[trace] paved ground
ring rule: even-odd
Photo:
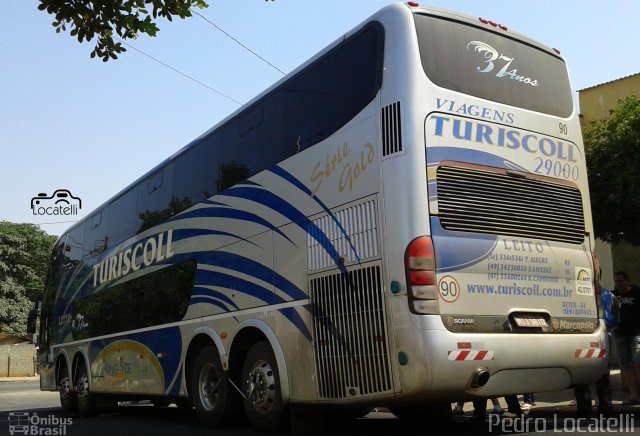
[[[546,417],[555,414],[571,415],[576,413],[575,400],[573,389],[566,389],[568,390],[540,393],[535,394],[535,398],[536,402],[529,413],[529,417]],[[636,414],[640,419],[640,406],[628,406],[622,404],[624,400],[628,399],[628,393],[624,391],[620,377],[620,370],[615,369],[610,372],[610,377],[612,385],[614,413],[617,414],[621,413]],[[471,415],[473,411],[473,406],[471,402],[467,402],[464,407],[465,415]],[[506,410],[506,404],[503,398],[498,399],[502,407]],[[520,394],[519,398],[521,405],[524,401]],[[491,403],[487,401],[487,407],[491,409]],[[593,401],[598,397],[593,394]],[[595,401],[594,403],[594,414],[595,412]]]
[[[621,406],[622,400],[626,398],[620,384],[619,374],[616,370],[613,375],[615,419],[594,424],[593,420],[575,420],[575,406],[570,405],[574,393],[570,390],[540,394],[536,394],[537,402],[526,420],[507,413],[502,418],[488,414],[484,422],[474,422],[471,418],[471,403],[467,403],[466,416],[455,416],[452,422],[439,423],[430,419],[418,418],[420,422],[399,420],[385,409],[374,410],[364,418],[351,421],[336,420],[329,416],[320,421],[316,419],[309,422],[299,421],[293,433],[304,433],[313,436],[350,436],[362,434],[369,436],[387,436],[397,434],[405,436],[443,435],[452,436],[492,434],[503,436],[517,434],[531,436],[586,433],[599,434],[617,433],[640,434],[640,406]],[[198,424],[194,411],[183,411],[174,406],[160,409],[148,404],[134,403],[121,403],[117,410],[106,411],[96,416],[83,417],[76,413],[66,413],[61,411],[57,392],[40,392],[38,378],[26,378],[0,384],[0,436],[20,433],[15,424],[23,424],[27,419],[32,426],[35,419],[38,433],[26,434],[55,434],[105,436],[172,436],[178,434],[197,436],[211,435],[212,431]],[[214,433],[219,436],[260,436],[246,423],[238,425],[217,428]]]
[[[535,394],[536,402],[535,406],[531,409],[530,416],[540,415],[550,411],[553,413],[554,411],[567,412],[571,412],[575,411],[574,398],[573,390],[569,389],[567,390],[541,393]],[[628,394],[624,391],[621,383],[619,370],[611,370],[611,379],[613,390],[613,402],[616,413],[622,412],[629,413],[636,412],[640,418],[640,406],[623,406],[622,402],[628,398]],[[40,379],[37,377],[0,377],[0,383],[4,382],[29,381],[37,381]],[[471,402],[466,402],[464,409],[466,414],[471,414],[473,410],[473,406]],[[500,403],[506,411],[506,404],[503,398],[500,398]],[[487,407],[491,408],[491,403],[487,402]],[[519,396],[520,402],[523,403],[522,396]]]

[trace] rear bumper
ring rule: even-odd
[[[596,380],[607,368],[609,350],[603,323],[599,323],[598,329],[590,334],[475,334],[453,333],[446,330],[413,330],[414,343],[397,343],[398,350],[409,354],[408,364],[398,365],[399,397],[417,397],[450,401],[515,394],[560,390],[576,385],[588,384]],[[486,371],[489,376],[485,384],[480,386],[472,380],[477,371]],[[405,351],[414,348],[412,353]]]

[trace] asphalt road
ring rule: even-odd
[[[241,425],[219,428],[214,431],[200,426],[193,412],[186,412],[174,407],[156,408],[148,404],[122,404],[112,412],[90,417],[82,417],[77,414],[64,413],[60,410],[57,392],[40,392],[38,381],[0,382],[0,435],[21,434],[58,434],[72,436],[113,436],[178,435],[255,436],[260,434],[247,425]],[[573,416],[573,408],[564,402],[544,406],[532,411],[528,420],[515,420],[511,415],[500,421],[489,416],[484,423],[471,423],[469,412],[465,417],[456,417],[452,423],[438,424],[426,420],[411,424],[405,423],[386,412],[373,412],[362,419],[343,422],[327,417],[326,421],[313,423],[305,429],[307,434],[318,435],[350,435],[385,436],[399,434],[403,436],[422,435],[455,435],[490,434],[500,435],[517,433],[534,435],[545,434],[553,435],[586,432],[594,422],[576,422]],[[640,421],[633,421],[636,414],[640,419],[640,410],[624,410],[623,418],[607,427],[607,422],[600,422],[597,434],[616,433],[620,432],[620,423],[625,426],[626,434],[640,434]]]

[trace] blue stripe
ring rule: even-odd
[[[182,379],[179,375],[178,377],[176,377],[174,385],[169,387],[171,389],[169,393],[169,395],[173,396],[177,396],[179,393]],[[181,374],[182,372],[183,365],[181,364],[177,371],[178,374]]]
[[[175,229],[173,232],[173,241],[176,242],[185,239],[193,237],[211,235],[229,236],[230,237],[247,242],[259,248],[263,248],[256,244],[240,236],[232,234],[227,232],[215,230],[205,229]]]
[[[251,259],[236,254],[220,251],[209,251],[205,252],[184,253],[175,255],[171,258],[172,263],[179,263],[191,259],[195,259],[199,265],[210,265],[236,271],[271,284],[289,296],[294,300],[307,299],[308,295],[293,283],[272,269],[265,266]],[[198,270],[198,275],[205,270]],[[198,283],[204,285],[209,285],[209,283]]]
[[[234,276],[217,272],[200,270],[196,281],[198,285],[201,278],[207,282],[205,283],[220,286],[227,287],[233,283],[233,289],[238,292],[250,295],[269,304],[276,304],[285,303],[286,301],[271,291],[259,285]],[[284,309],[281,311],[285,317],[290,320],[308,340],[311,340],[311,336],[304,322],[296,311],[292,312]]]
[[[312,340],[311,334],[299,313],[297,311],[295,307],[285,308],[279,309],[279,311],[296,326],[307,339],[308,341]]]
[[[228,208],[228,205],[214,200],[210,200],[210,199],[202,202],[202,203],[207,204],[222,206],[227,206]]]
[[[226,303],[230,305],[236,309],[240,309],[235,303],[235,302],[226,295],[220,292],[207,288],[200,286],[194,286],[193,289],[192,297],[201,296],[206,296],[213,297]],[[197,294],[196,292],[197,289]]]
[[[340,261],[340,256],[330,240],[323,231],[312,222],[301,212],[281,198],[267,190],[249,187],[236,187],[231,188],[224,192],[225,195],[248,199],[264,205],[276,211],[284,216],[297,225],[319,242],[320,244],[335,262],[340,271],[346,273],[346,269]]]
[[[196,218],[200,217],[211,218],[226,218],[256,223],[275,231],[293,244],[293,242],[277,228],[263,218],[259,216],[249,212],[236,209],[213,207],[206,207],[193,210],[170,218],[167,222],[180,221],[189,218]]]
[[[317,204],[321,206],[323,209],[331,218],[346,239],[350,246],[358,262],[360,262],[360,259],[356,249],[350,238],[340,222],[334,214],[330,210],[320,199],[318,196],[312,194],[309,188],[291,174],[282,168],[276,165],[268,170],[288,181],[306,194],[313,198]]]
[[[301,182],[291,174],[282,168],[276,165],[267,170],[271,172],[290,182],[292,184],[305,193],[310,196],[312,196],[312,192]],[[321,203],[319,199],[317,201]]]
[[[246,185],[257,186],[262,187],[262,185],[256,182],[249,180],[245,180],[241,182],[237,185]]]
[[[218,301],[214,299],[199,297],[192,297],[190,301],[190,305],[198,304],[199,303],[210,304],[216,306],[220,308],[225,312],[229,312],[229,310],[225,305]]]
[[[294,300],[307,299],[308,295],[293,283],[273,270],[251,259],[231,253],[217,251],[204,253],[202,257],[204,263],[237,271],[268,283],[273,283],[275,287],[281,290]]]
[[[321,326],[327,333],[334,337],[339,345],[345,350],[347,355],[353,355],[352,350],[350,349],[348,344],[345,340],[345,335],[339,331],[337,327],[331,322],[331,317],[326,314],[319,306],[314,303],[304,306],[310,311],[315,320],[315,322]],[[362,306],[359,304],[360,308]]]
[[[198,270],[195,286],[205,285],[216,286],[227,288],[233,287],[234,291],[246,294],[270,304],[283,303],[286,301],[272,292],[271,290],[259,285],[229,274],[205,270]]]

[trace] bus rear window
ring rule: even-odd
[[[573,101],[566,66],[563,60],[542,50],[494,32],[467,24],[426,15],[414,14],[420,50],[421,61],[426,74],[438,86],[488,100],[561,117],[569,117],[573,110]]]

